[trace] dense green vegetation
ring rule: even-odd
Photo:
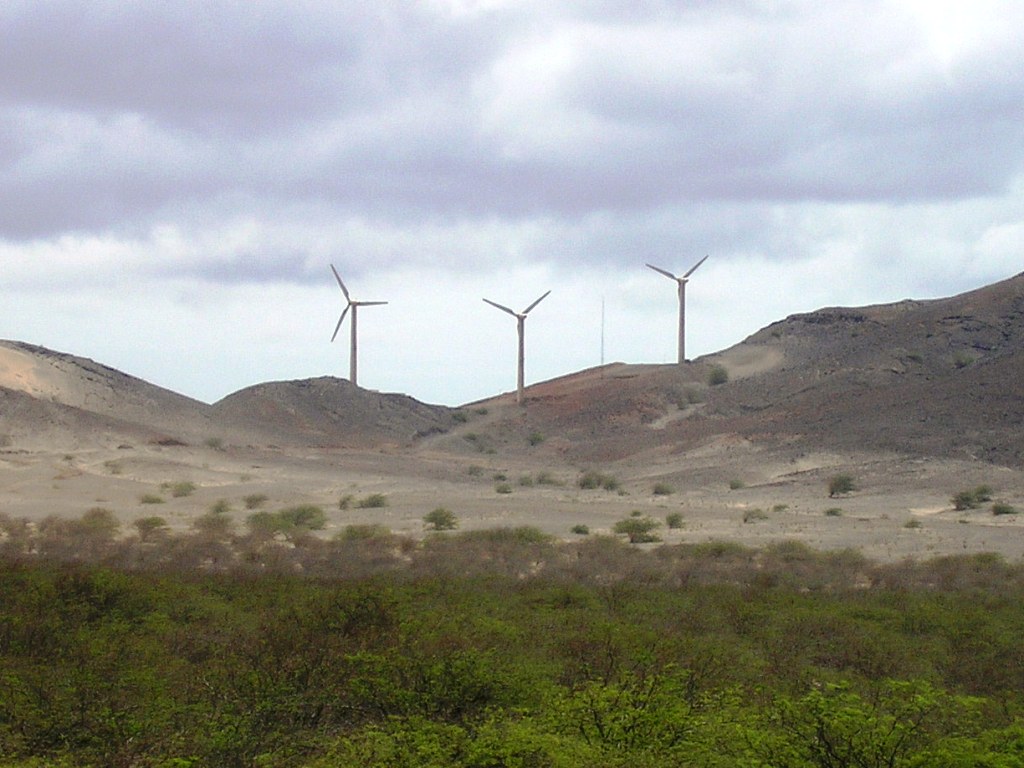
[[[557,544],[532,528],[434,535],[419,543],[382,533],[333,539],[202,530],[187,534],[115,539],[96,514],[78,521],[49,521],[39,530],[4,518],[0,572],[0,766],[349,766],[596,767],[739,766],[821,767],[1024,766],[1024,568],[988,555],[879,566],[849,552],[819,553],[789,542],[758,551],[727,544],[662,547],[646,552],[605,536]]]

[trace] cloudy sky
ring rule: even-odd
[[[0,14],[0,336],[85,356],[207,402],[259,381],[348,374],[347,328],[328,343],[344,302],[328,266],[334,263],[356,299],[389,301],[359,312],[359,384],[436,403],[461,404],[514,387],[515,320],[480,301],[483,297],[520,310],[551,289],[527,320],[527,381],[546,379],[601,363],[605,361],[669,362],[675,359],[675,291],[672,282],[644,267],[646,261],[678,273],[710,254],[688,285],[688,351],[692,357],[726,348],[776,319],[822,307],[953,295],[1024,271],[1024,4],[1016,0],[426,0],[211,0],[4,0]]]

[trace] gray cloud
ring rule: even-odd
[[[204,230],[251,219],[259,232],[230,252],[182,263],[180,272],[216,281],[318,279],[299,251],[321,258],[343,253],[353,269],[411,262],[485,268],[501,237],[467,235],[469,229],[515,231],[516,258],[609,264],[665,253],[753,253],[789,260],[808,255],[808,243],[778,227],[778,211],[802,204],[916,204],[1000,195],[1021,175],[1024,156],[1024,55],[1012,31],[1024,26],[1015,4],[1001,5],[959,49],[900,3],[625,2],[452,4],[278,2],[182,4],[65,2],[13,2],[0,9],[5,44],[0,54],[0,237],[15,243],[70,234],[111,234],[145,243],[162,226],[200,242]]]

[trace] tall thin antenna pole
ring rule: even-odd
[[[602,295],[601,306],[601,330],[600,363],[603,368],[605,361],[605,297]]]

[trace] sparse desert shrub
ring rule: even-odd
[[[540,485],[553,486],[561,485],[561,482],[551,473],[547,471],[541,471],[536,476],[536,484]]]
[[[353,524],[345,526],[336,536],[336,539],[342,541],[361,541],[373,539],[385,538],[391,535],[391,530],[385,526],[377,524]]]
[[[825,510],[824,512],[825,516],[835,517],[842,516],[843,512],[841,508],[836,507],[832,507]]]
[[[247,509],[251,510],[260,508],[268,499],[267,495],[263,494],[251,494],[244,497],[243,501],[246,508]]]
[[[375,493],[367,496],[359,500],[356,505],[358,508],[362,509],[383,508],[388,506],[387,498],[385,494]]]
[[[277,513],[284,526],[284,530],[304,530],[309,531],[324,529],[327,519],[324,509],[316,505],[306,504],[283,509]]]
[[[496,482],[502,482],[507,480],[507,475],[503,472],[497,472],[492,475],[492,479]]]
[[[143,494],[140,498],[140,504],[161,504],[166,502],[161,496],[154,494]]]
[[[281,521],[278,515],[273,512],[261,510],[247,516],[245,521],[251,533],[258,535],[273,535],[277,533],[281,530]]]
[[[653,495],[658,496],[665,496],[675,494],[675,489],[667,483],[659,482],[653,486]]]
[[[575,524],[570,530],[571,533],[584,536],[589,535],[590,531],[589,527],[584,524]]]
[[[844,495],[849,493],[856,489],[855,483],[853,477],[847,474],[839,474],[830,478],[828,482],[828,494],[830,498],[840,495]]]
[[[504,482],[500,482],[495,485],[495,492],[499,494],[511,494],[513,491],[511,484]]]
[[[776,513],[780,513],[789,509],[789,505],[784,503],[780,503],[772,506],[771,512]]]
[[[93,507],[83,514],[80,520],[81,527],[85,533],[111,538],[120,530],[120,522],[111,510],[101,507]]]
[[[953,363],[956,368],[959,369],[965,368],[973,363],[975,358],[971,355],[965,352],[957,352],[953,358]]]
[[[956,510],[961,511],[978,508],[984,503],[992,500],[992,490],[990,486],[986,485],[980,485],[972,489],[962,490],[953,495],[952,502]]]
[[[167,522],[163,517],[155,516],[148,516],[136,519],[133,523],[133,527],[137,530],[140,540],[144,542],[150,541],[160,535],[166,532],[167,528]]]
[[[224,449],[224,440],[220,437],[209,437],[203,442],[207,447],[219,451]]]
[[[536,446],[544,442],[545,438],[540,432],[532,432],[528,438],[528,442],[530,446]]]
[[[438,507],[425,515],[423,519],[429,530],[439,531],[452,530],[457,528],[457,519],[455,514],[451,511],[442,507]]]
[[[616,522],[613,527],[613,532],[622,535],[626,535],[631,544],[656,542],[661,540],[653,531],[660,526],[659,522],[647,516],[634,514],[627,518]]]
[[[618,480],[612,476],[594,471],[587,471],[582,474],[576,483],[580,489],[587,490],[601,488],[607,491],[613,491],[618,490],[620,486]]]
[[[451,412],[452,418],[455,423],[459,424],[468,422],[469,418],[468,414],[466,412],[459,410]]]
[[[179,481],[169,484],[165,484],[172,497],[177,498],[187,497],[193,494],[197,488],[196,484],[190,481]]]
[[[759,508],[753,508],[745,511],[743,515],[743,523],[749,523],[767,520],[769,515]]]
[[[195,530],[207,536],[218,538],[226,538],[232,533],[234,525],[233,521],[229,515],[222,513],[212,512],[208,512],[193,521],[192,526]]]
[[[742,489],[746,487],[745,481],[738,479],[733,479],[729,481],[729,490],[738,490]]]
[[[210,506],[209,511],[215,514],[227,514],[231,509],[230,502],[226,499],[219,499]]]
[[[1017,514],[1017,510],[1012,506],[1006,503],[997,502],[992,505],[991,511],[994,516],[1009,515],[1013,515]]]
[[[517,481],[519,486],[524,487],[532,487],[534,484],[534,478],[529,475],[521,475]]]
[[[351,507],[355,500],[354,494],[346,494],[339,499],[338,506],[339,510],[347,510]]]
[[[919,529],[923,527],[923,523],[917,519],[910,519],[905,523],[903,527],[907,529]]]
[[[118,475],[122,474],[123,469],[121,463],[115,460],[109,460],[104,462],[104,466],[111,475]]]
[[[670,529],[677,529],[682,528],[683,518],[681,513],[676,512],[666,515],[666,526]]]
[[[467,473],[471,476],[480,476],[484,473],[484,468],[479,465],[470,465],[467,469]]]
[[[712,366],[708,373],[707,381],[710,386],[718,386],[727,383],[729,379],[728,370],[722,365],[719,364]]]

